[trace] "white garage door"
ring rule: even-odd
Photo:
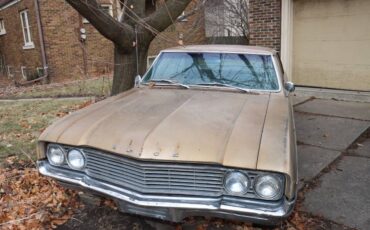
[[[356,90],[370,90],[370,0],[295,0],[294,5],[293,34],[294,38],[293,49],[293,81],[298,85]]]

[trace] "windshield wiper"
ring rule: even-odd
[[[165,79],[150,79],[152,80],[148,80],[147,82],[160,83],[168,83],[168,85],[170,85],[179,86],[184,88],[189,89],[189,86],[184,84],[179,83],[171,80]]]
[[[212,82],[208,83],[200,83],[196,85],[209,86],[216,86],[225,87],[233,89],[236,89],[242,91],[246,93],[254,94],[258,94],[259,93],[250,90],[228,84],[216,82]]]

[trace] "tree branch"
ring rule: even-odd
[[[102,35],[113,42],[124,51],[131,51],[133,48],[132,42],[134,41],[134,29],[130,25],[118,21],[103,11],[100,6],[96,0],[66,0],[69,4],[91,23]]]
[[[153,13],[144,19],[144,21],[157,30],[161,32],[171,25],[173,24],[172,19],[176,20],[181,14],[185,9],[187,6],[191,1],[192,0],[166,0],[159,9],[158,9]]]

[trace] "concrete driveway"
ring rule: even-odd
[[[316,216],[320,216],[324,218],[351,228],[360,229],[370,229],[370,194],[368,190],[370,186],[370,103],[315,99],[295,105],[295,113],[298,144],[300,188],[303,188],[304,198],[302,210]]]
[[[294,97],[297,139],[298,141],[300,201],[296,208],[300,212],[310,216],[319,218],[329,222],[337,229],[355,228],[360,229],[370,229],[370,194],[368,190],[370,186],[370,103],[350,102],[333,100],[313,99]],[[92,228],[99,229],[178,229],[179,226],[150,219],[122,214],[105,208],[98,209],[94,208],[88,208],[59,229],[71,229],[77,228],[88,229]],[[215,221],[207,222],[207,220],[201,220],[206,223],[202,229],[252,229],[236,223],[219,224]],[[184,229],[193,229],[198,228],[191,219],[180,227]],[[292,226],[288,229],[297,229]],[[326,229],[322,227],[317,229]]]

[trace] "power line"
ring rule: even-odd
[[[171,14],[170,13],[168,8],[167,5],[166,1],[162,1],[164,2],[164,5],[166,9],[167,13],[169,16],[171,20],[173,25],[175,25],[175,23],[173,19]]]
[[[130,19],[139,24],[148,30],[153,33],[160,38],[168,42],[173,43],[178,45],[178,43],[165,36],[160,32],[146,22],[145,21],[145,20],[138,15],[129,7],[125,3],[120,0],[120,1],[125,8],[132,13],[135,17],[132,16],[128,14],[126,14]]]

